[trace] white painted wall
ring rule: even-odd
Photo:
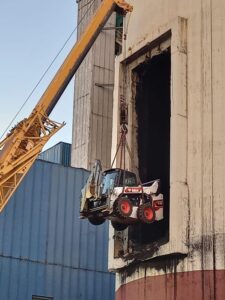
[[[171,218],[170,228],[171,232],[170,241],[158,254],[168,254],[178,252],[187,253],[187,258],[183,259],[177,267],[176,271],[208,270],[225,268],[224,242],[225,234],[225,188],[225,90],[225,21],[225,1],[199,0],[150,0],[146,1],[130,0],[134,7],[134,11],[126,16],[126,23],[127,39],[124,43],[124,51],[119,61],[122,61],[158,37],[170,28],[172,32],[172,40],[171,103],[172,112],[171,119]],[[158,275],[166,271],[151,269],[145,270],[140,267],[132,274],[125,279],[121,274],[117,276],[117,289],[123,283],[148,275]],[[186,22],[186,49],[179,48],[179,43],[176,35],[179,34],[178,17],[184,18]],[[110,234],[109,268],[118,268],[126,265],[126,263],[113,259],[113,235],[112,230]],[[117,141],[117,124],[113,123],[113,146]],[[119,76],[119,66],[117,61],[115,77]],[[114,107],[118,107],[118,97],[114,97]]]

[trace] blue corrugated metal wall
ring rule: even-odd
[[[63,142],[59,142],[59,143],[52,147],[42,152],[39,156],[40,159],[51,162],[60,164],[66,166],[70,166],[71,164],[71,144]]]
[[[79,219],[80,192],[88,175],[88,171],[63,166],[42,161],[37,161],[0,216],[0,300],[31,300],[33,295],[39,295],[52,297],[56,300],[103,300],[114,299],[114,275],[107,272],[108,236],[108,224],[93,227],[88,221]]]

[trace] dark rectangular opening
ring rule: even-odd
[[[53,300],[53,297],[49,297],[41,296],[33,295],[32,298],[32,300]]]
[[[139,175],[142,183],[157,179],[161,179],[161,191],[164,196],[164,220],[152,223],[151,225],[139,224],[133,225],[129,227],[128,237],[130,246],[135,247],[135,251],[140,245],[140,249],[145,244],[154,243],[157,249],[160,243],[168,242],[169,236],[169,198],[170,176],[170,115],[171,111],[170,96],[171,64],[171,58],[170,48],[151,58],[147,59],[132,71],[135,79],[136,89],[135,106],[137,118],[137,138],[137,152],[139,164]]]

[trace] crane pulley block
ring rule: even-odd
[[[128,106],[126,102],[125,98],[122,94],[120,97],[120,125],[128,125]]]

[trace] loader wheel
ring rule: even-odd
[[[100,225],[104,223],[105,221],[105,219],[98,217],[89,217],[88,219],[91,224],[94,225]]]
[[[111,222],[111,223],[114,229],[118,231],[122,231],[126,229],[128,226],[127,224],[120,223],[112,221]]]
[[[128,198],[122,198],[118,199],[116,206],[116,212],[119,216],[124,217],[128,217],[132,214],[133,208],[133,206],[131,202]]]
[[[153,208],[150,203],[146,203],[142,205],[138,208],[137,216],[138,214],[138,218],[141,222],[145,223],[150,224],[155,221],[155,212]]]

